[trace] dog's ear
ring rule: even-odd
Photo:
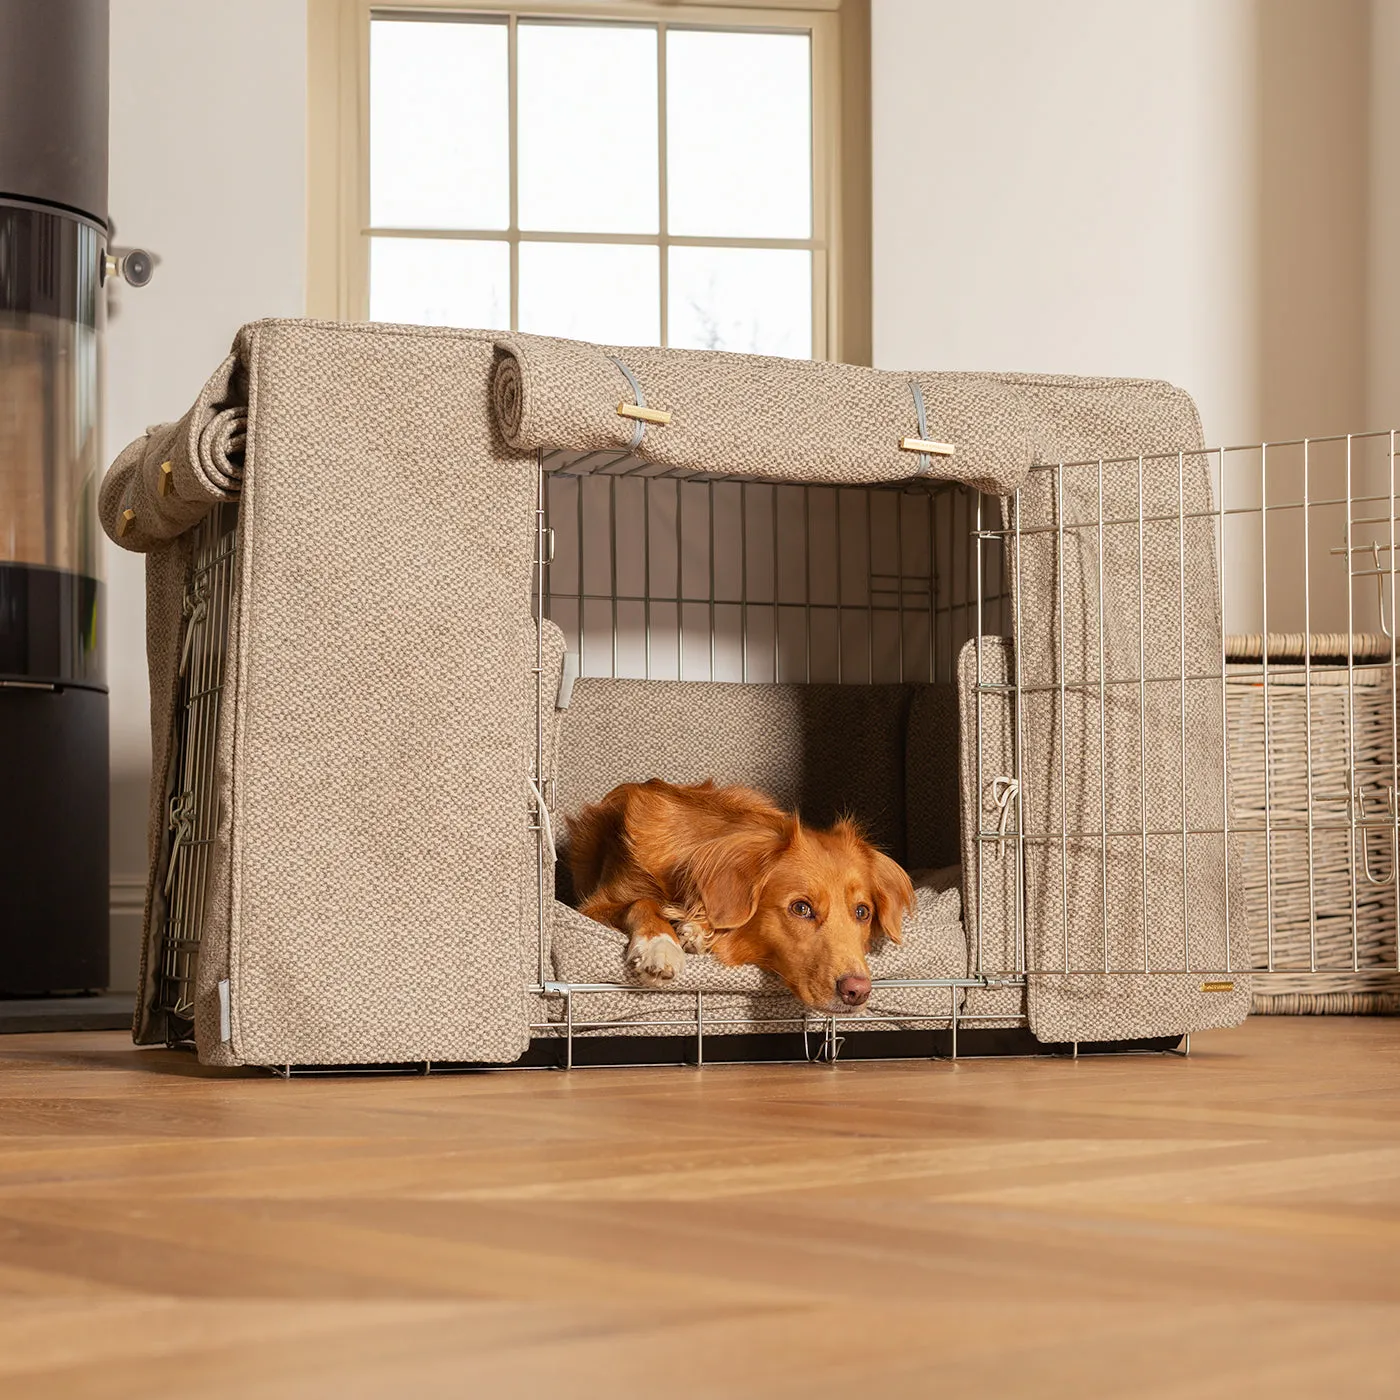
[[[870,853],[872,886],[875,904],[875,929],[895,943],[900,943],[903,919],[913,909],[915,897],[911,880],[903,868],[888,856],[872,849]]]
[[[791,830],[759,828],[739,830],[711,840],[698,849],[689,863],[689,875],[712,927],[719,931],[737,928],[749,922],[756,912],[762,889],[777,860],[791,840]]]

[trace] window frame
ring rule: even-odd
[[[446,230],[402,230],[402,237],[490,237],[510,244],[512,321],[516,320],[520,241],[597,242],[657,246],[660,250],[660,325],[665,339],[668,311],[668,249],[672,246],[790,247],[812,251],[812,358],[870,363],[870,335],[868,89],[868,0],[730,0],[718,4],[689,0],[505,0],[308,0],[308,127],[307,314],[342,321],[368,319],[370,239],[376,231],[369,222],[369,61],[371,16],[396,11],[430,20],[443,12],[506,18],[511,59],[511,215],[508,230],[459,234]],[[514,53],[517,20],[538,18],[656,25],[663,34],[670,29],[711,29],[809,33],[812,47],[812,228],[807,240],[670,236],[663,183],[657,235],[521,231],[515,204],[516,183]]]

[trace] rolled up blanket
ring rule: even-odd
[[[230,355],[206,384],[194,406],[178,422],[156,425],[125,448],[108,470],[99,492],[99,515],[106,533],[121,547],[141,553],[178,536],[202,519],[218,503],[236,499],[241,492],[248,413],[239,356]]]
[[[962,482],[999,495],[1016,490],[1034,459],[1032,424],[1021,387],[1013,378],[969,373],[902,373],[836,364],[705,351],[609,347],[529,335],[499,337],[492,386],[493,411],[505,440],[520,450],[627,451],[662,470],[834,483],[871,483],[925,476]],[[648,409],[670,412],[667,424],[647,424],[618,413],[619,404],[635,406],[641,397]],[[901,448],[901,440],[913,438],[952,445],[949,456]]]

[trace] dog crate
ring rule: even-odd
[[[1031,1033],[1041,1044],[1159,1044],[1243,1017],[1255,988],[1297,970],[1270,865],[1300,830],[1320,850],[1321,809],[1293,813],[1269,763],[1262,809],[1236,783],[1284,724],[1278,647],[1251,664],[1228,625],[1233,616],[1270,637],[1295,611],[1266,565],[1304,521],[1303,632],[1323,618],[1307,564],[1340,509],[1344,595],[1379,586],[1379,613],[1345,625],[1391,631],[1393,573],[1361,566],[1393,541],[1394,489],[1295,494],[1284,448],[1204,450],[1190,398],[1158,382],[1019,375],[909,375],[699,352],[623,350],[484,333],[270,321],[247,328],[187,418],[128,447],[103,485],[103,520],[118,543],[147,552],[155,771],[140,1041],[193,1042],[205,1062],[279,1067],[718,1058],[737,1054],[954,1053],[969,1033]],[[810,1012],[769,973],[692,956],[671,987],[641,987],[625,971],[622,936],[579,915],[556,857],[571,813],[625,780],[747,781],[818,823],[849,811],[913,873],[919,899],[902,941],[871,952],[872,1000],[853,1015]],[[1377,807],[1383,784],[1335,818],[1382,898],[1391,938],[1316,939],[1305,974],[1393,971],[1395,802]],[[1393,460],[1388,436],[1341,439],[1347,453]],[[1322,663],[1306,650],[1300,669],[1307,706]],[[1246,716],[1253,683],[1270,687],[1258,724]]]

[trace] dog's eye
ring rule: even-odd
[[[808,901],[802,900],[795,900],[789,906],[789,911],[798,918],[809,919],[813,917],[813,910],[811,905]]]
[[[857,920],[863,922],[868,920],[871,915],[871,911],[868,905],[861,903],[856,906],[854,912]]]

